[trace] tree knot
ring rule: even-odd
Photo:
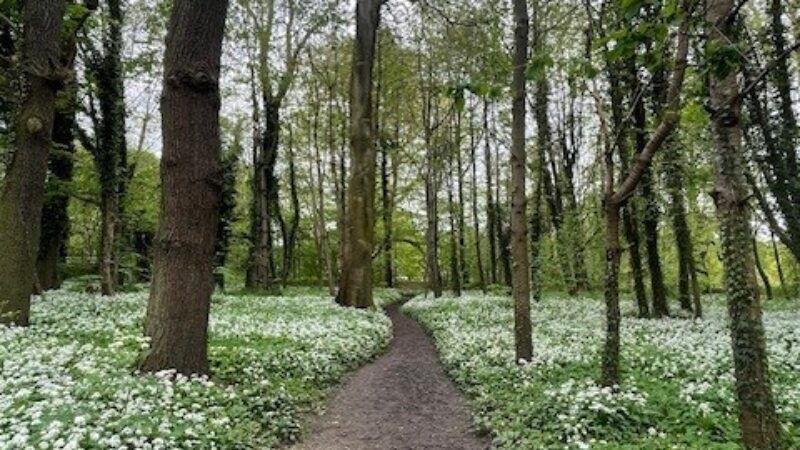
[[[204,70],[177,70],[167,77],[167,81],[170,86],[177,88],[187,88],[198,93],[205,93],[217,91],[218,86],[217,79]]]

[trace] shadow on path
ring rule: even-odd
[[[425,449],[490,449],[489,439],[476,436],[471,428],[469,412],[462,395],[447,377],[428,336],[417,322],[400,313],[398,305],[392,305],[386,310],[393,323],[394,338],[388,352],[379,359],[358,370],[330,400],[326,413],[312,422],[307,440],[295,446],[295,450],[374,450]]]

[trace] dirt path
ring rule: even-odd
[[[388,352],[381,358],[357,371],[330,401],[327,412],[312,423],[307,440],[293,448],[300,450],[389,450],[412,449],[454,449],[465,450],[490,448],[488,440],[476,436],[471,430],[468,410],[461,394],[446,376],[431,341],[418,323],[400,313],[396,305],[386,310],[394,326],[394,339]]]

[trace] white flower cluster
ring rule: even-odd
[[[604,340],[605,320],[603,303],[594,299],[550,297],[532,305],[534,359],[523,366],[514,361],[513,310],[510,298],[470,293],[460,298],[416,297],[403,308],[421,321],[433,336],[447,370],[472,400],[478,424],[495,434],[495,443],[502,448],[615,448],[623,444],[647,443],[653,448],[708,448],[716,445],[735,446],[738,441],[737,410],[727,312],[723,302],[710,300],[703,320],[679,319],[647,320],[624,314],[621,333],[623,387],[618,390],[603,389],[594,383],[600,373],[600,356]],[[765,311],[764,320],[775,401],[789,439],[800,445],[800,310]]]
[[[147,294],[123,294],[110,298],[60,291],[35,299],[33,306],[34,323],[27,329],[0,327],[0,449],[85,449],[268,448],[298,436],[298,409],[311,407],[342,374],[380,352],[390,342],[391,324],[381,313],[341,309],[322,297],[218,297],[212,305],[210,343],[213,377],[187,377],[169,371],[156,374],[137,374],[134,369],[139,353],[149,345],[141,335]]]

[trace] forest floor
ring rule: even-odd
[[[295,448],[301,450],[420,449],[489,449],[489,439],[477,436],[472,430],[469,410],[461,393],[447,377],[429,337],[417,322],[401,313],[398,305],[390,305],[386,311],[393,324],[394,337],[389,350],[384,356],[357,371],[333,396],[325,413],[311,422],[309,438]]]

